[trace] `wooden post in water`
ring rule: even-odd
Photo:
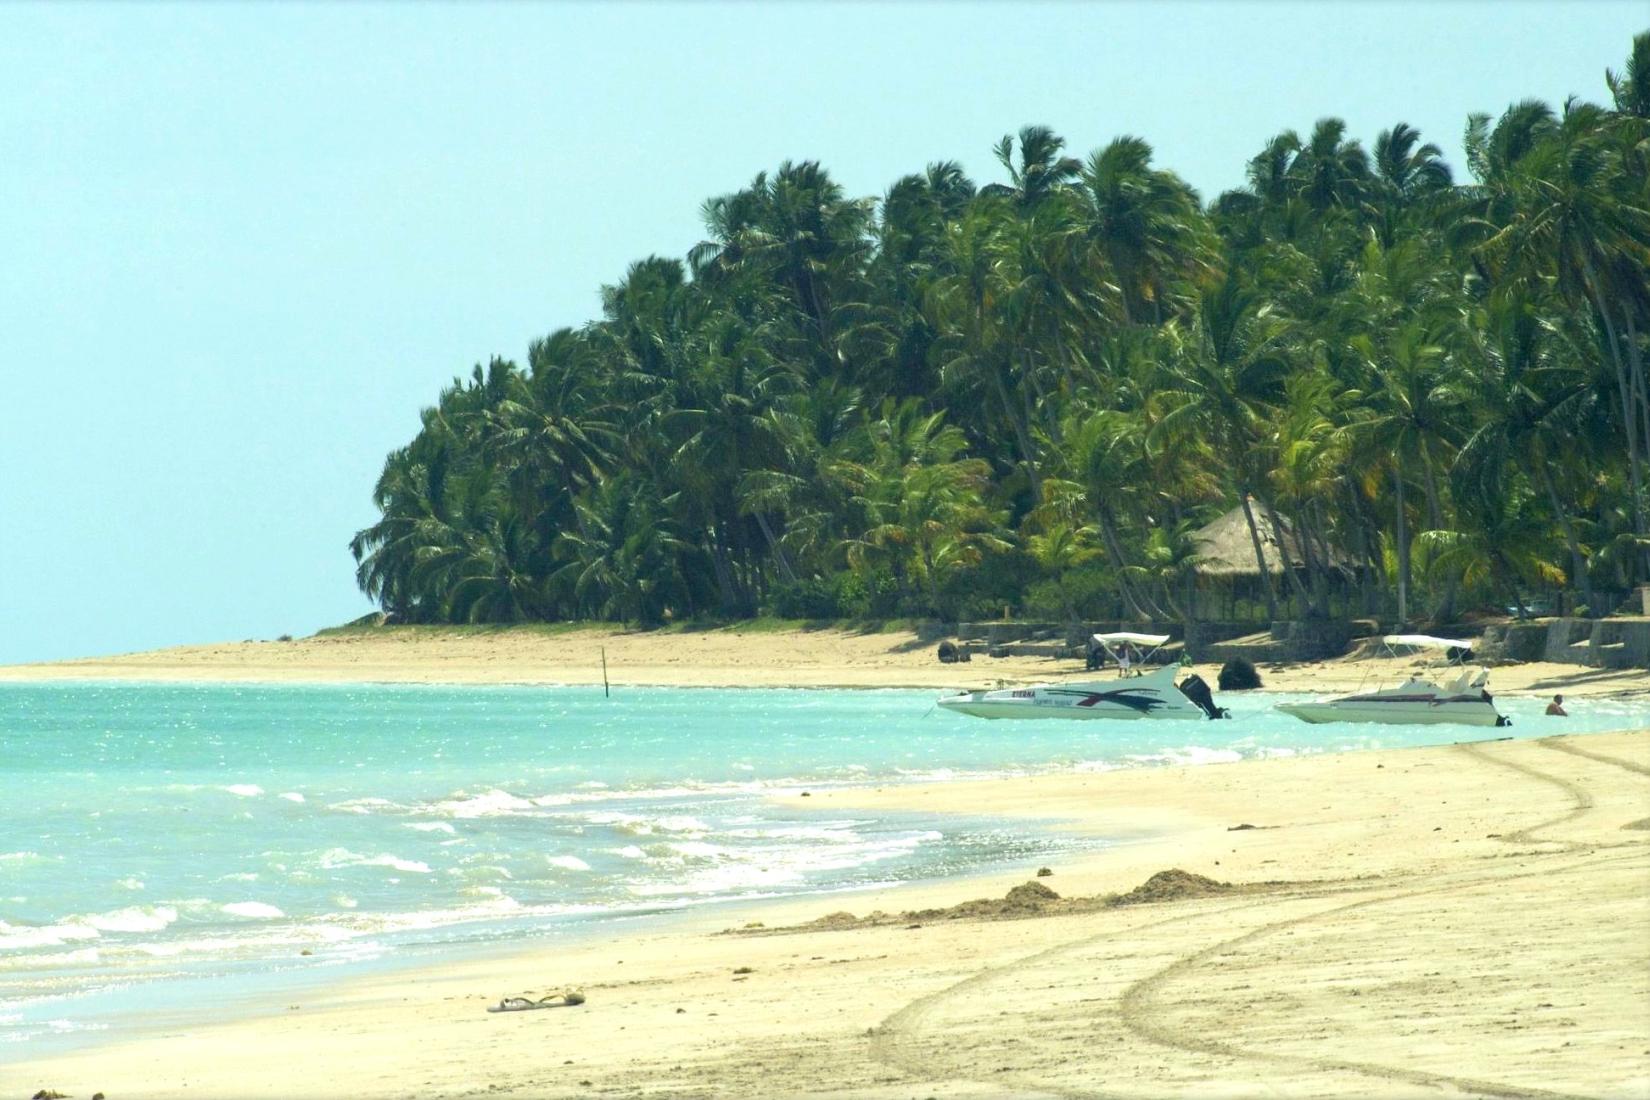
[[[603,676],[604,694],[604,698],[610,698],[610,693],[605,655],[605,645],[601,649],[601,660]]]

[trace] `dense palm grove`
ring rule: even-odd
[[[1650,575],[1650,392],[1644,363],[1650,315],[1650,33],[1608,80],[1611,105],[1523,103],[1468,121],[1465,182],[1414,129],[1398,123],[1365,148],[1335,118],[1276,136],[1248,165],[1246,186],[1206,205],[1135,136],[1074,159],[1050,130],[1030,126],[995,148],[1008,180],[978,187],[952,162],[898,180],[880,200],[848,198],[818,163],[788,164],[703,207],[709,237],[682,260],[648,257],[603,291],[601,320],[535,342],[524,366],[497,359],[444,391],[410,444],[390,455],[374,494],[383,517],[353,540],[363,590],[408,622],[785,617],[1024,614],[1172,619],[1199,615],[1192,530],[1240,503],[1254,538],[1278,523],[1297,530],[1304,567],[1256,584],[1254,615],[1355,610],[1392,615],[1400,583],[1412,618],[1441,617],[1561,590],[1595,614]]]

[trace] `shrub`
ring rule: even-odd
[[[774,616],[786,619],[832,619],[840,617],[837,589],[832,579],[813,577],[774,586],[769,596],[769,609]]]

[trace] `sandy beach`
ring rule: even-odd
[[[183,646],[131,654],[0,668],[0,680],[101,679],[287,683],[314,682],[600,684],[605,673],[612,684],[678,686],[967,688],[1006,682],[1033,682],[1085,676],[1082,661],[1027,657],[990,658],[982,655],[965,664],[945,665],[936,661],[936,646],[907,631],[867,632],[827,629],[633,631],[609,626],[558,627],[400,627],[341,631],[293,640]],[[1497,692],[1579,695],[1650,691],[1650,673],[1537,662],[1496,667],[1490,685]],[[1429,659],[1410,656],[1337,660],[1260,668],[1267,689],[1289,691],[1349,691],[1372,684],[1397,682],[1409,671],[1425,667]],[[1217,669],[1206,666],[1195,669],[1213,685]]]
[[[811,804],[866,810],[915,806],[1001,813],[1124,841],[1037,879],[1033,866],[968,881],[699,913],[656,931],[352,982],[218,1026],[181,1030],[0,1070],[0,1093],[27,1096],[42,1088],[115,1097],[806,1096],[1644,1096],[1650,1089],[1650,731],[925,786],[819,792]],[[995,896],[1033,880],[1062,897],[966,918],[907,912]],[[1224,883],[1137,904],[1107,902],[1171,868]],[[543,995],[573,985],[589,998],[579,1007],[489,1015],[484,1009],[506,995]],[[844,917],[807,927],[834,910],[896,914],[863,926]]]
[[[877,892],[691,911],[659,926],[616,925],[588,941],[351,980],[279,1004],[239,1006],[212,1027],[156,1027],[150,1035],[0,1068],[0,1094],[141,1097],[427,1096],[894,1097],[1561,1095],[1640,1097],[1650,1094],[1650,731],[1184,766],[811,792],[807,806],[861,813],[903,809],[997,815],[1113,842],[1037,877],[1037,866]],[[1080,674],[1078,663],[1016,658],[942,667],[913,635],[826,631],[662,633],[454,629],[350,632],[295,641],[211,646],[0,670],[5,679],[106,678],[299,682],[600,682],[603,647],[614,684],[943,686]],[[1494,670],[1497,690],[1580,694],[1645,691],[1645,674],[1523,664]],[[1326,691],[1399,676],[1414,660],[1380,659],[1262,670],[1270,688]],[[484,1010],[507,996],[543,996],[573,986],[589,997],[583,1006],[493,1015]]]

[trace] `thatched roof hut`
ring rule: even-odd
[[[1198,556],[1195,568],[1198,576],[1216,578],[1255,577],[1259,575],[1252,538],[1243,509],[1240,505],[1199,530],[1193,537],[1198,547]],[[1278,530],[1274,531],[1267,509],[1258,501],[1251,501],[1267,572],[1275,576],[1282,575],[1285,561],[1291,569],[1305,569],[1305,561],[1298,536],[1291,521],[1281,513],[1277,516]],[[1330,565],[1350,573],[1356,569],[1353,558],[1331,543],[1329,549]],[[1323,556],[1314,539],[1314,550],[1317,557]]]

